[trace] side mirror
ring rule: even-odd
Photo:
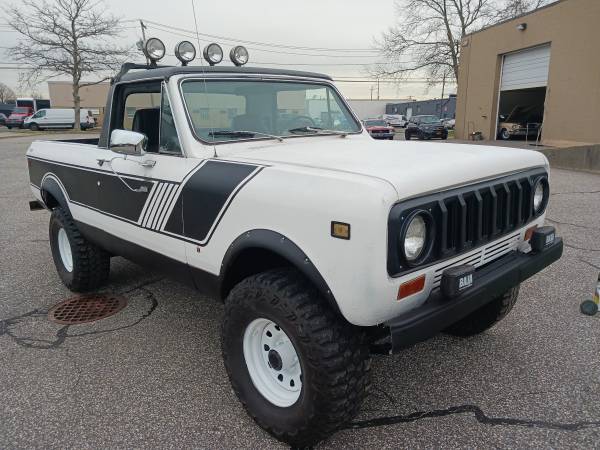
[[[145,153],[147,144],[147,138],[144,134],[132,131],[119,129],[116,129],[112,131],[110,138],[110,149],[115,152],[126,155],[135,155],[140,156]]]

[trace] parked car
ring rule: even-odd
[[[517,106],[512,109],[510,114],[506,115],[500,114],[497,128],[498,132],[497,137],[502,140],[509,140],[514,137],[521,137],[536,138],[540,130],[542,119],[541,115],[537,112],[535,107]]]
[[[411,117],[405,131],[405,139],[409,140],[413,137],[423,140],[424,139],[439,138],[444,140],[447,139],[448,131],[437,116],[431,115],[418,115]]]
[[[455,127],[455,119],[453,118],[447,118],[442,120],[442,124],[443,124],[445,128],[450,129],[454,129]]]
[[[368,392],[371,353],[392,354],[441,332],[464,337],[480,334],[507,316],[517,300],[520,284],[561,257],[563,244],[552,227],[543,226],[549,197],[548,160],[541,152],[480,146],[470,148],[432,143],[387,145],[370,138],[328,75],[281,69],[228,66],[156,67],[162,43],[153,38],[152,66],[125,64],[110,87],[105,120],[99,140],[34,141],[26,153],[34,208],[49,210],[49,245],[59,278],[72,292],[96,290],[108,281],[112,256],[122,256],[175,276],[224,303],[220,343],[225,367],[233,390],[250,416],[273,436],[295,447],[310,447],[341,428],[350,426]],[[319,125],[311,123],[310,101],[316,94],[328,99]],[[434,121],[424,118],[414,126],[424,128]],[[131,94],[137,96],[135,107],[126,102]],[[285,111],[288,116],[284,126],[278,117]],[[152,104],[152,98],[160,99],[160,108]],[[223,115],[223,105],[235,105]],[[210,92],[212,108],[205,100]]]
[[[381,117],[381,118],[386,121],[388,125],[393,127],[396,128],[405,128],[408,122],[405,116],[404,115],[390,114],[386,114]]]
[[[75,117],[75,113],[74,109],[40,109],[34,114],[24,120],[23,127],[36,131],[44,129],[63,129],[74,128]],[[87,111],[82,109],[80,112],[80,130],[86,130],[94,127],[95,123],[94,119]]]
[[[4,113],[0,113],[0,126],[5,126],[6,124],[7,117]]]
[[[394,140],[394,131],[393,127],[389,126],[384,120],[380,119],[367,119],[363,121],[364,125],[369,134],[375,139],[385,139]]]
[[[6,120],[6,125],[8,129],[17,128],[23,128],[24,123],[25,119],[33,114],[33,109],[30,107],[16,107],[9,116]]]

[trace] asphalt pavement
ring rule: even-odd
[[[175,282],[119,258],[113,258],[110,283],[103,291],[121,294],[129,301],[127,307],[115,316],[89,324],[65,326],[47,321],[48,309],[73,295],[61,283],[54,269],[48,243],[48,212],[29,212],[28,202],[31,198],[24,154],[32,138],[0,139],[0,448],[276,448],[284,447],[253,423],[239,404],[230,387],[221,358],[219,328],[223,309],[221,304]],[[480,336],[464,340],[442,335],[391,357],[374,357],[371,393],[353,424],[319,446],[323,448],[588,448],[600,447],[600,314],[592,318],[579,313],[580,302],[591,297],[600,268],[600,176],[553,169],[548,218],[567,243],[562,259],[522,285],[519,302],[502,323]]]

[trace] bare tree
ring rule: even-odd
[[[81,87],[102,82],[110,77],[104,77],[97,82],[83,83],[82,78],[87,74],[97,75],[115,72],[128,53],[128,49],[118,47],[115,43],[115,38],[119,36],[121,27],[120,19],[107,13],[101,0],[22,0],[18,5],[8,9],[8,25],[22,36],[19,42],[8,50],[9,55],[22,64],[28,64],[31,68],[24,75],[29,84],[40,80],[62,75],[68,75],[72,81],[72,93],[75,112],[75,126],[79,125],[81,99],[78,93]]]
[[[10,87],[5,84],[0,82],[0,103],[5,103],[12,102],[16,100],[16,95],[15,93]]]
[[[460,45],[463,36],[484,27],[541,6],[550,0],[396,0],[396,7],[398,18],[398,24],[390,28],[376,43],[387,63],[376,65],[372,72],[377,76],[395,77],[401,79],[411,73],[422,74],[432,85],[442,78],[454,81],[458,79],[458,72]]]

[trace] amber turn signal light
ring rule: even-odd
[[[537,225],[534,225],[526,230],[526,232],[524,236],[524,240],[526,241],[530,241],[534,231],[537,229]]]
[[[346,223],[331,221],[331,236],[342,239],[349,240],[350,238],[350,224]]]
[[[424,273],[423,275],[403,283],[400,285],[398,293],[397,300],[400,300],[406,297],[419,292],[423,290],[425,283],[425,279],[426,277]]]

